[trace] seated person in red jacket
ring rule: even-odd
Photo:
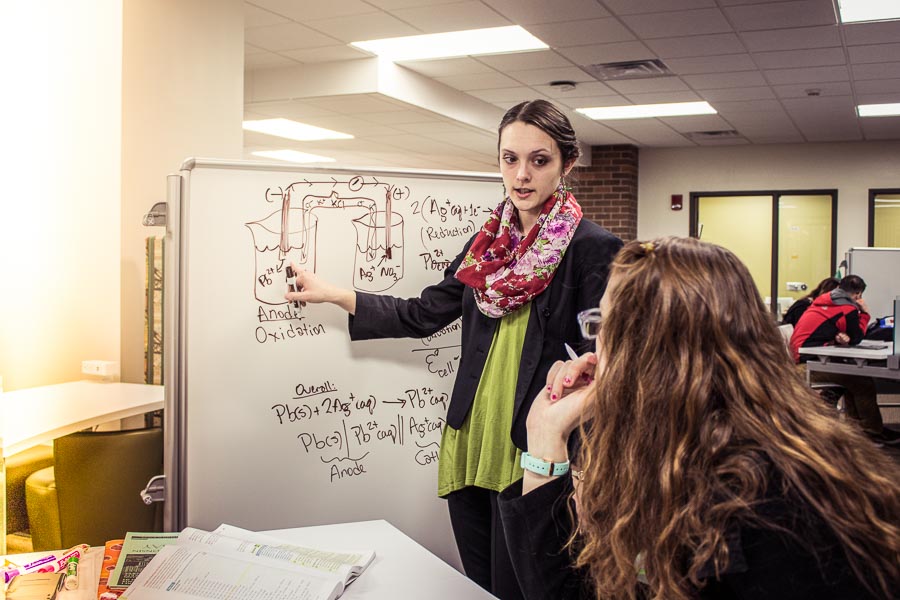
[[[795,328],[800,318],[811,305],[814,300],[826,292],[830,292],[839,286],[839,280],[834,277],[829,277],[824,279],[808,294],[799,299],[792,304],[786,312],[782,320],[782,325],[790,324]]]
[[[520,586],[527,600],[606,599],[725,600],[863,600],[896,598],[900,585],[900,465],[868,442],[856,426],[836,420],[785,354],[784,343],[761,300],[747,268],[727,249],[690,238],[664,238],[648,242],[628,242],[615,258],[599,309],[578,315],[584,336],[596,339],[596,352],[551,367],[545,389],[534,400],[527,419],[528,461],[523,479],[507,487],[498,498],[503,530]],[[581,447],[570,455],[569,434],[579,430]],[[579,474],[570,469],[569,458],[578,458]]]
[[[804,312],[795,326],[790,342],[791,352],[796,363],[806,359],[799,354],[799,348],[832,345],[857,345],[862,341],[870,319],[867,306],[862,296],[866,286],[865,280],[856,275],[848,275],[841,280],[838,288],[815,299],[809,309]],[[884,427],[882,417],[877,404],[877,394],[874,381],[868,377],[816,372],[810,372],[810,381],[840,384],[846,389],[845,400],[848,415],[859,421],[863,429],[876,444],[900,445],[900,433]]]

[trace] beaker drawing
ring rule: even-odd
[[[315,250],[318,219],[308,211],[298,208],[287,209],[283,207],[261,220],[245,224],[250,231],[253,238],[255,251],[255,275],[254,296],[260,302],[272,305],[287,304],[284,294],[287,292],[286,267],[292,262],[305,269],[315,272]]]
[[[369,292],[379,292],[387,290],[403,277],[403,217],[396,212],[371,211],[352,221],[356,229],[357,237],[353,282],[356,289]]]

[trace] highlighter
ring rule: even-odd
[[[79,556],[71,556],[68,560],[66,570],[65,589],[70,591],[78,588],[78,570]]]

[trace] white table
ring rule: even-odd
[[[0,394],[3,414],[2,423],[2,453],[4,458],[38,444],[49,442],[56,438],[107,422],[162,409],[164,401],[163,386],[112,382],[78,381],[24,389]]]
[[[375,520],[339,524],[277,530],[265,532],[280,538],[302,544],[337,550],[374,550],[376,555],[373,561],[357,580],[350,584],[340,598],[348,600],[398,600],[418,598],[433,600],[497,600],[487,592],[386,521]],[[59,600],[95,600],[102,560],[103,548],[91,548],[79,566],[79,586],[77,590],[65,591],[58,596]],[[21,565],[45,553],[9,555],[11,561]]]
[[[808,372],[816,371],[896,380],[900,380],[900,369],[890,364],[893,357],[893,344],[889,342],[877,342],[865,340],[857,346],[844,347],[835,346],[808,347],[799,349],[800,354],[810,357],[806,364]]]
[[[442,600],[495,599],[493,595],[487,592],[385,520],[375,520],[339,524],[268,531],[271,535],[298,543],[338,550],[374,549],[376,554],[374,561],[345,591],[340,599],[393,600],[423,598],[431,600]]]

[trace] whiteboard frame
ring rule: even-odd
[[[182,162],[178,173],[167,176],[167,212],[166,237],[169,247],[166,252],[164,283],[164,384],[165,388],[164,433],[164,469],[165,479],[164,530],[179,531],[187,525],[187,502],[188,474],[186,470],[188,383],[189,366],[187,362],[189,342],[186,337],[188,317],[186,310],[190,291],[187,258],[190,251],[188,208],[190,201],[190,174],[196,168],[307,173],[404,177],[429,179],[434,178],[503,184],[500,173],[354,167],[324,167],[255,161],[242,161],[207,158],[189,158]]]

